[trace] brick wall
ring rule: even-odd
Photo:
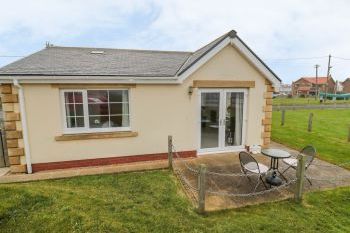
[[[271,141],[271,137],[272,123],[272,97],[274,89],[269,81],[266,80],[265,82],[266,86],[266,91],[264,94],[265,105],[264,105],[263,109],[264,113],[264,117],[262,121],[262,124],[264,129],[262,133],[263,145],[265,147],[269,145]]]
[[[350,93],[350,79],[348,79],[342,83],[343,87],[343,92],[346,93]]]
[[[11,172],[16,173],[26,173],[26,168],[24,150],[22,135],[21,117],[20,116],[18,95],[17,88],[10,84],[1,84],[1,98],[2,106],[4,114],[4,126],[6,137],[6,142],[7,146]]]

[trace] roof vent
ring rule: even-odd
[[[100,50],[94,50],[96,51],[92,51],[89,53],[94,54],[104,54],[104,51]]]
[[[46,41],[45,46],[46,48],[53,47],[53,43],[52,45],[49,41]]]

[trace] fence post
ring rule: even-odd
[[[298,160],[296,176],[297,177],[295,193],[295,199],[297,202],[301,202],[303,195],[304,178],[305,174],[305,166],[306,158],[304,155],[300,154],[298,156]]]
[[[170,134],[168,137],[168,165],[170,170],[174,169],[173,168],[172,164],[173,158],[173,144],[172,137]]]
[[[308,132],[311,132],[312,130],[313,113],[310,113],[308,123]]]
[[[348,137],[348,142],[350,142],[350,126],[349,124]]]
[[[285,122],[285,109],[283,109],[282,112],[281,121],[281,125],[284,126]]]
[[[200,164],[198,178],[198,211],[200,214],[204,214],[205,212],[205,202],[206,184],[206,169],[207,171],[206,165],[202,164]]]

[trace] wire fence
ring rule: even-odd
[[[287,190],[292,193],[297,200],[302,198],[304,183],[306,179],[310,181],[323,182],[341,182],[346,186],[350,186],[350,171],[346,170],[346,166],[350,165],[350,161],[337,164],[327,164],[316,160],[308,166],[312,169],[318,169],[318,171],[329,170],[330,172],[321,173],[323,172],[310,174],[309,172],[305,172],[306,166],[303,169],[305,173],[301,173],[297,170],[294,174],[284,181],[284,183],[278,186],[271,186],[267,189],[259,190],[254,189],[253,191],[248,188],[244,188],[245,193],[237,185],[235,186],[233,182],[238,180],[240,185],[241,179],[248,179],[259,176],[259,174],[250,173],[246,174],[241,171],[239,172],[222,172],[207,170],[202,171],[200,166],[194,164],[188,159],[182,157],[173,144],[171,139],[170,151],[168,154],[174,156],[171,160],[173,170],[185,188],[190,191],[195,200],[198,201],[198,209],[202,205],[203,212],[205,208],[205,196],[217,196],[233,198],[242,198],[262,196],[269,193]],[[334,169],[340,171],[338,175],[333,173]],[[204,186],[201,180],[204,178],[206,182]],[[219,187],[221,181],[225,187]],[[276,196],[268,196],[268,198],[273,198]],[[312,186],[314,190],[317,186]],[[244,184],[244,186],[248,186],[248,184]],[[324,186],[319,186],[320,188]]]
[[[182,166],[174,165],[174,169],[176,173],[185,186],[189,188],[194,191],[199,191],[199,187],[195,187],[187,177],[185,172],[184,168],[189,172],[195,175],[197,180],[200,172],[198,168],[195,168],[189,164],[186,160],[181,157],[177,151],[174,146],[172,146],[174,155],[176,159]],[[279,186],[275,186],[271,188],[265,190],[242,193],[236,193],[224,191],[217,191],[210,188],[206,189],[206,193],[210,195],[226,196],[231,197],[250,197],[259,195],[263,195],[269,193],[289,187],[291,184],[295,183],[297,178],[290,180]],[[218,176],[223,178],[232,177],[245,178],[250,177],[257,176],[257,174],[251,173],[247,174],[243,173],[222,173],[210,171],[207,171],[205,174],[207,177],[211,175],[214,176]]]

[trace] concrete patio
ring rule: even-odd
[[[245,197],[234,197],[233,194],[245,194],[253,192],[256,182],[256,177],[252,176],[252,182],[245,177],[240,177],[226,176],[211,174],[206,175],[206,186],[208,190],[219,193],[220,194],[207,193],[206,198],[206,210],[211,211],[232,208],[237,208],[245,206],[288,199],[294,196],[295,183],[286,186],[264,194]],[[313,178],[321,180],[312,180],[312,186],[305,179],[305,192],[329,189],[344,186],[350,186],[350,171],[332,164],[326,162],[316,158],[313,162],[314,165],[309,167],[306,173],[307,176]],[[203,155],[197,158],[185,160],[190,167],[197,169],[200,164],[206,164],[208,172],[214,172],[227,174],[232,173],[241,173],[238,155],[238,153],[221,153],[219,154]],[[175,165],[176,171],[186,179],[192,187],[197,188],[197,175],[187,169],[184,163],[176,160]],[[278,148],[289,152],[293,155],[297,155],[299,152],[277,143],[271,143],[270,148]],[[264,164],[269,167],[270,163],[270,158],[261,154],[253,155],[259,162]],[[186,191],[187,195],[196,203],[197,196],[197,192],[187,186]],[[288,181],[296,179],[296,171],[290,168],[285,174]],[[285,171],[286,165],[280,160],[279,165],[281,171]],[[265,190],[263,184],[260,184],[256,192]],[[339,179],[340,176],[346,176],[346,179]],[[232,194],[230,195],[222,195],[224,194]]]

